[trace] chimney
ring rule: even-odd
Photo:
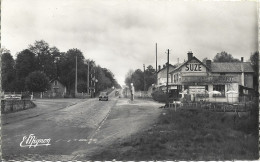
[[[161,65],[158,66],[159,72],[161,69]]]
[[[164,63],[163,68],[165,68],[165,64]]]
[[[241,62],[243,62],[244,58],[242,56],[241,58]]]
[[[211,60],[206,60],[206,65],[210,70],[211,68]]]
[[[188,54],[188,61],[192,59],[193,55],[192,51],[189,51]]]

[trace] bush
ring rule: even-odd
[[[153,100],[160,102],[166,102],[167,98],[167,94],[162,91],[156,91],[152,93],[152,96]]]

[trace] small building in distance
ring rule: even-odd
[[[50,89],[47,91],[48,97],[64,97],[64,94],[65,96],[67,90],[65,86],[57,79],[52,79],[50,82]]]

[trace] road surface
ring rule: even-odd
[[[151,101],[139,100],[131,101],[128,99],[114,97],[114,92],[110,96],[109,101],[100,101],[96,98],[83,100],[75,100],[66,102],[66,99],[60,100],[42,100],[36,101],[38,107],[34,109],[24,111],[11,114],[3,115],[2,124],[2,151],[3,159],[8,160],[62,160],[66,161],[71,160],[95,160],[90,158],[93,154],[104,149],[118,139],[125,138],[152,125],[160,113],[160,109],[157,108],[163,105]],[[22,144],[23,139],[28,137],[31,135],[38,139],[49,139],[49,146],[44,145],[33,147],[26,146],[25,143],[26,139]]]

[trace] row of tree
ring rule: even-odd
[[[156,83],[156,72],[150,64],[145,71],[144,73],[141,69],[134,70],[136,71],[130,70],[127,74],[125,80],[125,84],[129,86],[132,82],[137,91],[143,91],[148,89],[151,85]],[[221,52],[216,54],[213,60],[213,62],[239,62],[242,61],[238,59],[233,57],[232,55],[224,51]],[[251,54],[250,58],[249,62],[250,61],[255,72],[254,81],[255,85],[258,85],[258,81],[259,73],[258,75],[259,69],[259,54],[260,53],[256,52],[252,54]],[[208,58],[204,58],[202,62],[206,64],[206,60],[208,60]],[[172,66],[176,66],[177,68],[177,64]],[[258,89],[257,87],[256,90]]]
[[[43,40],[35,41],[34,45],[29,45],[28,49],[26,49],[18,53],[16,59],[14,59],[9,50],[2,50],[2,57],[1,55],[2,63],[2,87],[3,91],[8,92],[22,92],[26,91],[37,92],[43,92],[49,89],[50,81],[54,79],[58,79],[67,89],[69,94],[73,93],[75,90],[75,83],[76,63],[77,59],[77,64],[78,92],[87,92],[89,87],[88,86],[88,81],[91,87],[91,82],[96,82],[96,91],[101,91],[107,88],[115,87],[120,89],[120,86],[114,77],[113,73],[109,70],[100,66],[95,64],[95,61],[91,60],[85,58],[82,52],[78,49],[74,48],[70,49],[66,52],[60,52],[57,47],[50,47],[48,43]]]

